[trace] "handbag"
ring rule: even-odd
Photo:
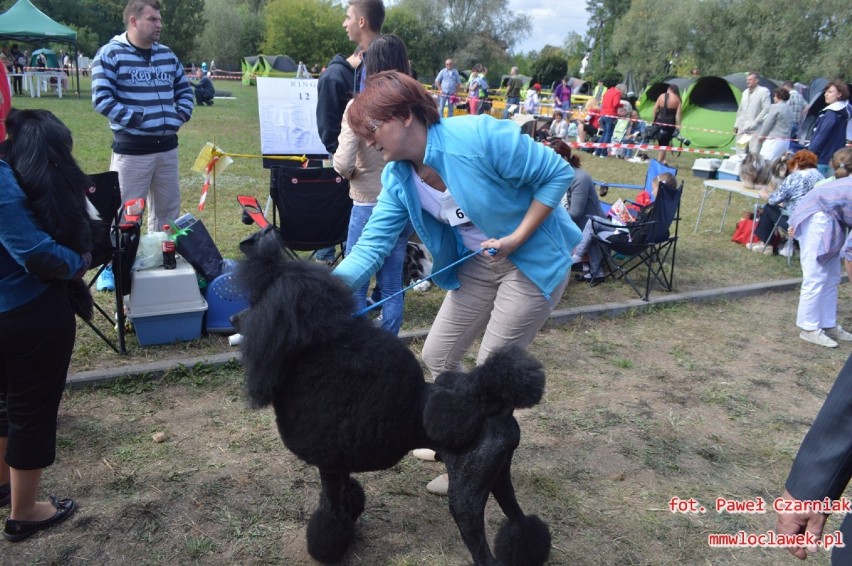
[[[754,220],[749,217],[743,217],[737,224],[731,239],[734,242],[742,244],[753,243],[760,240],[758,237],[754,235]]]
[[[202,221],[188,213],[174,222],[184,233],[175,239],[176,251],[193,266],[196,272],[209,282],[219,276],[223,271],[225,262],[217,247]]]

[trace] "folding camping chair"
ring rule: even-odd
[[[347,237],[352,201],[349,196],[349,182],[330,168],[274,167],[271,170],[270,195],[273,205],[272,223],[277,226],[286,245],[294,251],[310,251],[312,258],[319,249],[339,246],[340,250],[335,257],[335,262],[343,256]]]
[[[773,240],[784,240],[790,238],[787,229],[781,226],[782,219],[786,219],[785,224],[789,221],[791,214],[788,209],[784,207],[780,207],[780,213],[774,224],[769,236],[760,251],[764,254],[766,249],[772,245]],[[793,248],[791,246],[790,253],[786,258],[788,267],[791,266]],[[758,208],[757,202],[755,205],[755,213],[757,212]],[[790,245],[794,247],[795,245],[794,240]],[[753,229],[757,225],[756,221],[753,225]],[[757,218],[757,213],[754,217]]]
[[[640,191],[644,189],[651,197],[653,202],[653,196],[652,183],[655,178],[661,174],[666,173],[670,173],[677,177],[677,168],[665,165],[655,159],[651,159],[648,164],[644,185],[629,184],[611,183],[594,180],[594,184],[598,186],[604,196],[610,188],[625,188]],[[610,203],[601,202],[601,206],[603,210],[604,214],[608,214],[611,207]]]
[[[605,266],[606,276],[626,281],[642,300],[647,301],[653,280],[668,292],[672,290],[683,183],[678,187],[673,187],[660,183],[649,221],[629,225],[629,228],[592,219],[595,236],[590,244],[596,246],[602,257]],[[644,285],[644,294],[638,285],[639,281],[633,273],[638,268],[645,266],[646,270]],[[616,232],[622,230],[621,235],[604,237],[599,234]]]
[[[89,175],[94,184],[87,194],[89,200],[97,210],[102,220],[109,223],[109,230],[96,238],[90,270],[98,268],[88,285],[91,290],[101,273],[111,264],[115,280],[115,313],[109,312],[95,301],[94,305],[97,312],[91,321],[85,321],[88,326],[117,353],[126,355],[124,296],[130,293],[132,277],[131,271],[139,244],[141,228],[140,223],[142,212],[132,217],[126,215],[121,200],[121,195],[117,171]],[[117,342],[110,338],[95,324],[95,320],[105,319],[110,328],[117,325]],[[144,201],[140,201],[140,206],[144,208]]]

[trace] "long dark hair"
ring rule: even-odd
[[[580,168],[580,157],[572,153],[571,147],[562,140],[557,139],[550,144],[552,149],[575,168]]]
[[[92,231],[84,192],[92,185],[91,181],[80,168],[72,154],[73,141],[70,130],[51,112],[44,110],[18,110],[12,109],[6,120],[8,136],[5,160],[13,170],[20,185],[29,200],[32,209],[41,227],[59,243],[81,254],[92,250]]]
[[[85,195],[92,182],[80,168],[72,154],[73,141],[70,130],[51,112],[44,110],[12,110],[6,120],[8,136],[5,145],[5,160],[13,170],[17,180],[28,199],[28,204],[42,230],[51,235],[56,242],[81,254],[90,253],[93,247],[93,228],[99,237],[104,237],[99,230],[106,230],[106,225],[89,215],[90,206]],[[70,299],[75,312],[86,320],[92,319],[93,302],[88,287],[80,280],[65,281],[69,291]]]
[[[411,69],[406,47],[404,40],[393,34],[385,34],[375,39],[364,53],[365,66],[367,78],[383,71],[396,70],[411,76]]]

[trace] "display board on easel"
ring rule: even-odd
[[[257,81],[261,147],[261,154],[266,155],[304,155],[311,159],[328,159],[328,153],[319,137],[316,118],[317,92],[317,79],[265,77],[258,77]],[[263,159],[263,167],[268,168],[282,165],[281,161]]]

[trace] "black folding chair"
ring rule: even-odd
[[[649,220],[644,222],[631,224],[627,227],[600,221],[592,218],[594,234],[591,245],[596,246],[602,257],[606,272],[605,276],[626,281],[642,300],[647,302],[653,281],[666,291],[672,291],[680,215],[680,207],[683,183],[677,188],[660,182]],[[645,267],[644,294],[634,271],[641,267]],[[600,233],[611,233],[605,238]]]
[[[91,289],[103,271],[111,264],[115,281],[115,313],[110,313],[95,301],[94,305],[100,316],[96,314],[92,321],[85,321],[88,326],[117,353],[126,355],[124,296],[130,293],[132,277],[131,271],[139,244],[141,227],[138,219],[128,218],[124,215],[117,171],[89,175],[94,184],[87,196],[98,212],[102,220],[109,224],[109,229],[95,238],[92,263],[89,270],[98,268],[88,284]],[[117,325],[117,340],[111,338],[94,323],[97,319],[103,325],[113,327]]]
[[[312,258],[319,249],[340,246],[340,251],[336,254],[335,262],[343,256],[345,242],[347,238],[352,201],[349,196],[349,182],[330,168],[273,167],[271,171],[270,194],[273,204],[273,224],[277,226],[287,247],[296,251],[310,251]]]

